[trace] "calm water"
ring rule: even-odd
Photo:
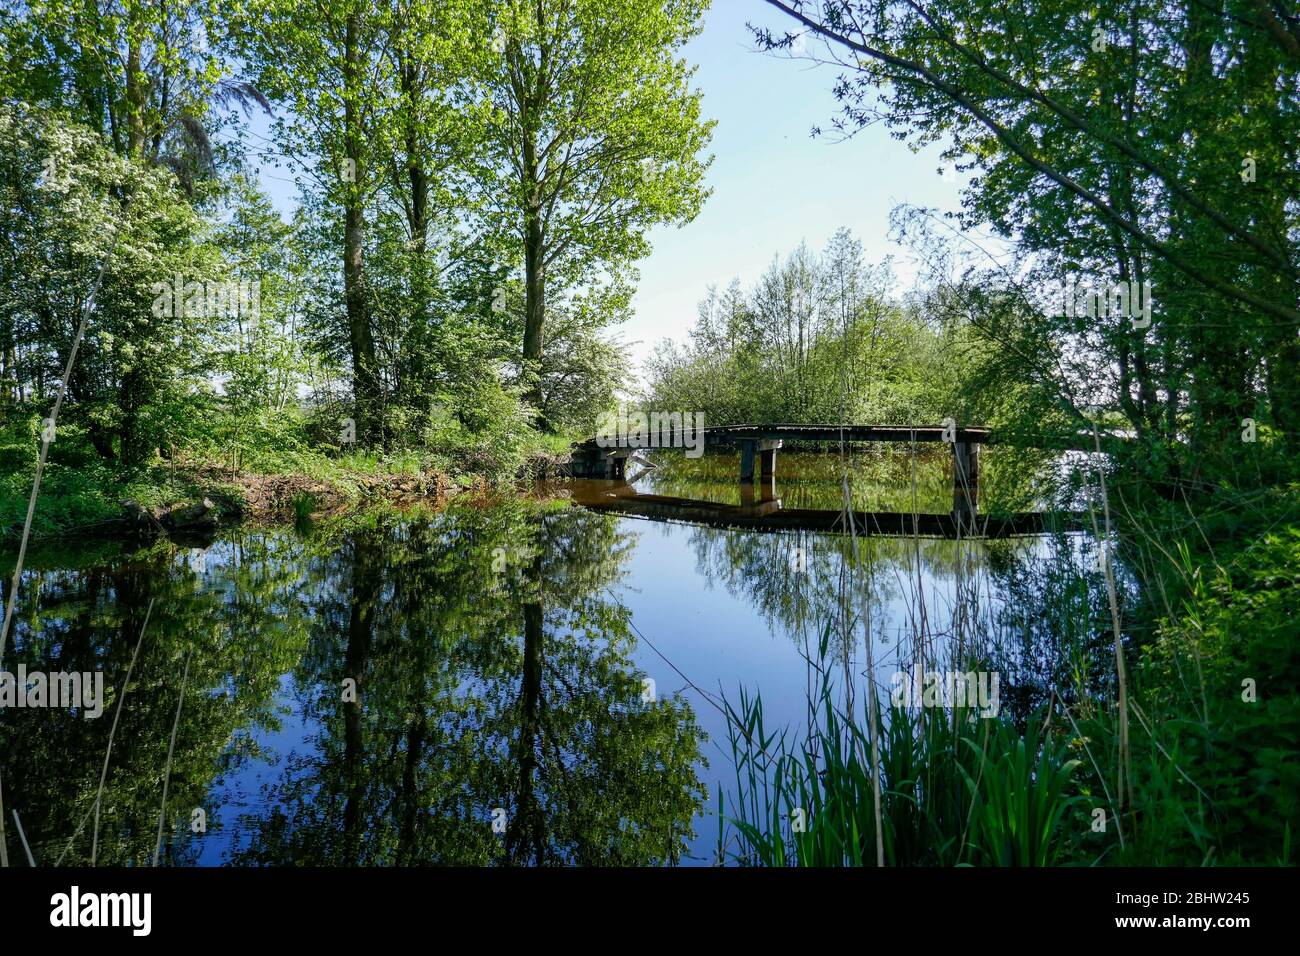
[[[149,617],[113,740],[96,850],[100,865],[151,862],[177,701],[188,668],[168,787],[162,859],[173,864],[710,863],[718,847],[717,792],[733,780],[725,721],[715,702],[761,692],[769,725],[798,725],[805,713],[809,655],[825,632],[832,657],[854,681],[866,675],[864,633],[873,633],[876,678],[887,692],[891,673],[918,657],[941,661],[958,647],[1001,656],[1004,705],[1026,710],[1056,681],[1044,649],[1057,624],[1045,598],[1081,561],[1078,537],[967,541],[860,538],[856,563],[849,538],[808,532],[763,533],[648,520],[593,511],[574,503],[609,487],[591,483],[455,505],[439,513],[370,515],[304,528],[233,531],[198,549],[163,543],[128,556],[112,549],[34,554],[23,582],[6,670],[103,671],[112,690],[102,718],[90,720],[64,710],[0,710],[0,755],[6,812],[16,808],[39,863],[89,863],[94,824],[88,823],[117,704],[148,611]],[[860,509],[945,511],[952,500],[945,460],[884,453],[855,460],[852,494]],[[733,457],[709,457],[656,470],[636,484],[644,492],[741,504]],[[839,465],[833,457],[783,455],[778,496],[801,507],[839,507]],[[1023,506],[1024,487],[989,468],[986,494]],[[10,855],[22,852],[10,827]],[[206,832],[191,832],[201,810]]]

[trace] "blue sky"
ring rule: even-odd
[[[702,33],[686,47],[686,57],[698,66],[695,82],[704,95],[704,115],[717,121],[711,149],[715,157],[707,179],[713,192],[697,219],[683,227],[658,228],[650,234],[655,250],[642,264],[634,319],[619,330],[639,360],[663,337],[684,339],[695,321],[697,304],[711,281],[723,287],[735,276],[748,286],[777,255],[784,256],[802,240],[819,251],[840,226],[848,226],[864,245],[868,260],[877,261],[892,253],[900,280],[908,284],[914,276],[907,250],[887,240],[889,212],[900,202],[951,210],[958,207],[959,182],[942,179],[938,146],[915,153],[880,126],[869,127],[847,141],[838,139],[833,131],[812,139],[813,125],[828,131],[838,106],[831,92],[838,70],[756,50],[746,21],[786,31],[795,23],[761,0],[715,0]]]
[[[787,57],[757,52],[747,22],[788,30],[795,23],[761,0],[714,0],[702,32],[684,50],[688,61],[699,66],[693,84],[704,93],[703,115],[717,121],[710,150],[715,157],[706,179],[713,193],[696,219],[683,227],[661,227],[651,231],[652,254],[641,262],[634,320],[610,331],[629,345],[637,369],[661,338],[685,339],[696,318],[696,307],[711,282],[724,288],[734,276],[748,287],[777,255],[784,256],[802,240],[819,251],[839,226],[848,226],[863,244],[869,262],[893,255],[900,284],[909,284],[914,275],[908,250],[888,241],[890,211],[901,202],[948,210],[957,208],[959,181],[945,181],[937,172],[942,163],[937,146],[916,154],[878,125],[864,130],[849,140],[839,140],[833,131],[815,139],[809,134],[814,125],[829,129],[838,107],[831,92],[838,70]],[[290,171],[265,165],[260,172],[263,184],[283,212],[296,204]],[[262,117],[253,121],[252,145],[266,145],[267,123]]]

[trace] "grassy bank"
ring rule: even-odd
[[[83,428],[61,425],[56,440],[51,443],[32,524],[33,539],[40,540],[87,533],[116,534],[128,501],[156,516],[208,500],[222,525],[242,520],[288,521],[307,513],[339,513],[374,501],[397,502],[414,498],[442,500],[451,495],[552,471],[567,449],[570,438],[523,429],[486,440],[468,434],[446,433],[439,444],[413,449],[378,450],[314,441],[300,422],[244,434],[238,442],[184,441],[160,450],[144,465],[128,469],[96,452]],[[14,415],[0,434],[0,539],[9,546],[17,542],[22,530],[39,454],[39,417]]]

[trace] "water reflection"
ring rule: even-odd
[[[98,863],[139,863],[152,857],[167,746],[185,649],[195,649],[172,774],[165,858],[175,862],[358,864],[413,863],[654,864],[678,859],[704,795],[696,774],[701,738],[689,706],[677,696],[643,702],[641,676],[632,663],[627,611],[608,596],[632,541],[613,519],[571,509],[539,509],[503,503],[491,508],[458,509],[427,521],[380,520],[303,540],[286,531],[234,536],[211,549],[203,573],[163,551],[101,570],[33,572],[24,584],[24,611],[10,659],[52,669],[101,666],[120,685],[149,599],[156,604],[115,739],[102,806]],[[57,858],[93,801],[111,720],[87,721],[59,712],[6,712],[2,739],[7,805],[18,808],[41,862]],[[222,839],[190,833],[191,812],[203,807]],[[87,826],[64,860],[88,863],[92,833]],[[296,744],[286,752],[265,750],[263,742],[287,731]],[[359,698],[345,702],[344,680],[355,680]]]
[[[880,443],[855,446],[847,455],[790,450],[782,451],[776,485],[784,509],[843,509],[843,478],[848,477],[852,509],[867,512],[946,513],[953,505],[953,454],[947,447],[930,444],[909,445]],[[1049,479],[1059,455],[987,445],[981,454],[980,510],[997,513],[1039,510],[1051,486]],[[674,450],[658,450],[648,453],[654,465],[637,485],[656,494],[736,505],[744,503],[745,486],[738,482],[738,454],[711,452],[693,460]]]
[[[792,641],[801,657],[814,657],[822,639],[845,665],[844,695],[870,675],[887,699],[892,675],[899,669],[938,667],[993,670],[1001,675],[1007,714],[1019,723],[1055,695],[1071,703],[1111,693],[1109,671],[1086,665],[1112,656],[1105,582],[1091,537],[1073,530],[997,539],[916,535],[904,537],[823,533],[793,524],[771,535],[748,529],[691,525],[674,534],[687,540],[697,576],[750,608],[774,638]],[[883,452],[858,454],[848,461],[854,507],[942,507],[950,480],[949,457],[941,452],[913,455]],[[745,506],[745,488],[737,489],[726,455],[694,461],[666,458],[637,484],[637,492],[651,498],[664,494]],[[834,508],[843,501],[842,464],[834,455],[789,455],[786,463],[801,479],[779,487],[781,501],[796,500],[809,509]],[[1034,487],[1033,456],[1007,455],[1003,468],[1025,468],[1019,488]],[[993,506],[1010,501],[1041,508],[1037,500],[1007,497],[1005,479]],[[872,641],[873,674],[866,674],[867,634]],[[1128,598],[1131,584],[1121,573],[1121,604]]]
[[[1001,674],[1005,706],[1014,720],[1022,720],[1056,694],[1070,704],[1084,696],[1095,699],[1111,691],[1112,669],[1089,667],[1087,663],[1112,657],[1106,587],[1091,538],[1076,533],[1030,536],[1002,540],[925,538],[831,535],[799,530],[777,534],[696,527],[683,531],[694,557],[696,574],[753,609],[773,635],[786,635],[808,656],[825,635],[835,656],[846,656],[864,678],[866,635],[871,634],[878,690],[887,698],[892,674],[900,668],[940,666],[961,670],[986,668]]]
[[[858,535],[957,538],[1000,538],[1084,527],[1085,514],[1055,510],[1007,511],[1005,497],[990,496],[981,509],[978,482],[958,486],[953,483],[954,461],[950,452],[929,450],[923,453],[859,453],[844,459],[827,454],[794,453],[786,466],[798,480],[781,482],[769,474],[748,482],[739,481],[733,454],[717,453],[694,460],[662,451],[655,453],[660,463],[637,457],[628,479],[582,480],[549,487],[549,493],[568,496],[589,509],[665,521],[678,521],[720,528],[743,528],[765,531],[814,531],[829,534],[846,533],[853,527]],[[1031,488],[1036,473],[1030,467],[1019,484]],[[1013,453],[1006,461],[1033,464]]]
[[[858,538],[801,530],[770,533],[651,522],[591,511],[564,501],[510,497],[425,515],[372,515],[299,530],[246,530],[223,536],[203,552],[163,543],[132,556],[45,554],[24,575],[7,669],[104,672],[111,690],[99,721],[56,710],[0,711],[0,753],[6,811],[17,809],[39,864],[148,864],[154,852],[169,742],[186,653],[193,652],[168,789],[162,860],[172,864],[652,864],[709,860],[718,825],[707,809],[734,773],[716,748],[727,728],[709,698],[744,687],[762,691],[773,727],[804,718],[807,653],[824,637],[843,664],[846,685],[865,674],[865,634],[872,634],[877,680],[887,692],[890,671],[916,661],[978,658],[1002,673],[1003,711],[1024,715],[1051,694],[1106,693],[1106,676],[1078,672],[1084,661],[1106,659],[1106,592],[1085,537],[1068,535],[994,541],[911,538]],[[648,490],[722,501],[741,496],[724,461],[714,481],[708,461],[653,474]],[[807,464],[808,482],[783,483],[782,496],[812,507],[835,507],[835,461]],[[870,469],[852,491],[863,508],[905,505],[873,489]],[[92,812],[117,704],[124,694],[96,830]],[[948,499],[947,478],[938,466],[916,478],[937,503]],[[1080,626],[1091,652],[1072,661],[1059,652]],[[655,700],[642,699],[645,677],[656,681]],[[192,831],[195,810],[206,815],[207,832]],[[121,686],[139,640],[130,687]],[[21,852],[11,828],[9,852]]]

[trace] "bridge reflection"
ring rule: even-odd
[[[844,534],[852,529],[862,536],[912,536],[953,539],[968,538],[996,539],[1058,531],[1084,531],[1086,514],[1029,512],[998,515],[981,515],[959,510],[945,514],[927,513],[854,511],[784,507],[773,478],[741,486],[740,505],[640,492],[634,484],[639,475],[630,480],[576,479],[563,486],[572,502],[594,511],[609,512],[663,522],[676,522],[771,532],[806,530]]]

